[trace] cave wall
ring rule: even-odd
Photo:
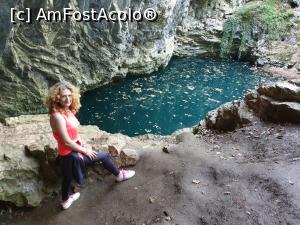
[[[147,1],[127,0],[123,1],[97,0],[29,0],[7,1],[1,0],[0,5],[1,25],[7,27],[0,38],[1,56],[0,61],[0,99],[2,104],[0,110],[0,118],[22,114],[44,112],[43,99],[46,95],[49,86],[60,80],[66,80],[80,87],[82,91],[97,87],[116,79],[122,78],[129,74],[149,73],[167,65],[173,53],[174,47],[174,38],[177,24],[184,10],[185,0],[175,0],[161,1],[153,0]],[[100,22],[77,22],[73,21],[65,22],[58,22],[34,21],[30,24],[18,22],[14,25],[6,23],[12,6],[18,9],[30,8],[33,14],[40,8],[51,10],[61,10],[68,7],[79,11],[104,8],[108,10],[125,10],[130,7],[135,10],[144,10],[151,7],[159,14],[158,19],[154,22],[144,20],[140,22],[108,22],[104,20]]]

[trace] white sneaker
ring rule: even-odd
[[[122,169],[121,171],[120,169],[120,172],[116,179],[116,181],[121,182],[121,181],[125,181],[125,180],[129,179],[135,175],[135,171],[131,170],[126,170]]]
[[[73,202],[77,200],[80,196],[80,193],[78,192],[76,193],[75,193],[69,196],[68,200],[65,201],[61,203],[63,209],[67,209],[71,206]]]

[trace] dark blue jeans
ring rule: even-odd
[[[78,152],[73,152],[65,156],[59,156],[60,163],[62,171],[63,178],[62,183],[62,200],[65,201],[69,198],[69,196],[71,189],[73,177],[75,179],[77,183],[82,184],[83,181],[85,176],[85,167],[92,164],[96,162],[102,162],[103,166],[110,172],[116,176],[118,176],[119,172],[119,169],[115,166],[113,165],[110,154],[106,152],[98,152],[96,158],[92,160],[88,157],[84,155],[82,160],[82,158],[76,153]]]

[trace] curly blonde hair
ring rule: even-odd
[[[80,93],[78,88],[69,83],[64,81],[65,82],[59,82],[55,84],[49,88],[48,95],[46,99],[46,104],[48,108],[48,113],[51,114],[56,111],[58,111],[65,114],[65,110],[61,107],[59,102],[61,97],[60,95],[61,91],[65,90],[66,89],[70,90],[72,95],[72,102],[69,108],[72,113],[75,114],[78,112],[80,107],[81,107],[80,100]]]

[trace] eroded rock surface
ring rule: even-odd
[[[55,162],[57,155],[57,144],[51,132],[48,115],[31,115],[9,118],[6,119],[4,124],[0,124],[0,201],[10,202],[18,206],[38,206],[43,198],[52,193],[60,190],[60,184],[59,167]],[[176,141],[171,137],[162,138],[154,136],[151,138],[144,136],[133,138],[120,134],[110,134],[100,130],[95,126],[80,126],[79,133],[82,139],[86,141],[87,145],[97,151],[106,151],[110,152],[116,165],[119,167],[135,166],[144,151],[151,151],[155,146],[160,148],[170,141]],[[106,170],[98,163],[90,171],[91,176],[96,176],[108,174]]]
[[[207,128],[225,131],[233,130],[241,127],[245,124],[255,121],[260,118],[266,121],[275,122],[283,122],[300,123],[300,87],[298,84],[290,82],[279,82],[271,85],[260,87],[256,90],[246,95],[242,101],[237,101],[225,104],[220,107],[219,108],[208,113],[205,119],[205,124]]]
[[[286,82],[284,83],[280,83],[265,87],[258,88],[257,92],[251,93],[245,96],[245,101],[249,108],[253,110],[259,117],[266,121],[279,122],[287,122],[300,123],[300,88],[298,85]]]
[[[250,112],[245,105],[244,102],[234,101],[235,102],[227,103],[223,104],[222,106],[215,110],[211,111],[206,115],[205,119],[206,127],[210,129],[215,129],[225,131],[231,131],[241,127],[245,124],[249,123],[253,117]]]
[[[201,1],[194,0],[190,1],[185,1],[185,3],[188,7],[184,12],[183,16],[183,20],[179,23],[177,28],[175,40],[176,46],[174,54],[180,56],[210,55],[219,56],[222,38],[224,23],[228,17],[240,7],[245,4],[245,0],[240,0],[236,1],[234,0],[226,1],[222,0],[214,1]]]
[[[23,205],[35,206],[39,205],[40,202],[43,197],[43,181],[39,179],[39,164],[34,158],[30,158],[25,155],[25,149],[24,145],[12,144],[0,145],[0,179],[1,183],[0,188],[0,199],[3,201],[11,202],[18,206],[25,206]]]

